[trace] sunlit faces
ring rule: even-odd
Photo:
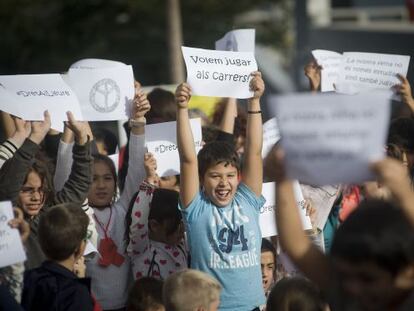
[[[394,309],[390,307],[397,305],[406,298],[402,298],[411,292],[414,286],[413,267],[408,267],[395,275],[372,262],[361,263],[349,262],[337,259],[334,262],[336,271],[343,288],[348,295],[362,306],[364,310],[385,310]]]
[[[266,251],[261,253],[261,262],[262,280],[263,288],[265,293],[269,291],[272,285],[274,280],[275,262],[275,257],[273,253],[269,251]]]
[[[115,190],[115,181],[110,169],[103,161],[99,161],[94,163],[93,183],[92,184],[89,191],[88,198],[89,204],[94,207],[103,207],[111,205]]]
[[[205,194],[216,206],[223,207],[228,205],[232,200],[237,190],[238,182],[238,171],[236,167],[232,165],[227,163],[222,162],[208,168],[203,178],[203,185]]]
[[[22,187],[19,193],[19,197],[18,198],[20,207],[24,210],[25,213],[31,217],[37,216],[43,206],[44,202],[44,193],[42,185],[42,181],[39,175],[36,172],[32,171],[28,175],[25,183]]]

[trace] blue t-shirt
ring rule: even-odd
[[[217,207],[202,193],[198,193],[186,209],[181,209],[186,224],[187,234],[191,257],[191,267],[209,274],[213,276],[221,283],[222,287],[220,310],[227,311],[249,311],[265,303],[260,264],[261,242],[261,233],[259,225],[259,211],[266,201],[262,196],[257,197],[245,184],[240,183],[232,202],[226,207]]]

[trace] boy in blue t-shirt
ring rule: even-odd
[[[208,273],[216,278],[221,284],[223,288],[221,296],[220,310],[251,311],[265,303],[265,297],[263,292],[260,261],[261,243],[261,234],[259,224],[259,211],[265,201],[261,195],[262,187],[262,160],[261,156],[262,140],[262,120],[259,100],[264,91],[264,83],[259,72],[253,72],[250,87],[254,94],[249,100],[243,173],[239,184],[240,163],[238,157],[233,147],[224,142],[213,142],[204,146],[197,157],[195,151],[188,113],[188,105],[191,95],[190,85],[183,83],[176,89],[177,117],[177,137],[181,168],[180,195],[180,205],[186,225],[191,257],[191,267]]]

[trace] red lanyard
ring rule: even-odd
[[[112,207],[110,207],[110,214],[108,222],[105,227],[105,229],[102,224],[96,216],[94,213],[94,217],[100,227],[103,231],[106,239],[107,237],[108,239],[107,231],[108,233],[108,228],[111,220],[112,214]]]

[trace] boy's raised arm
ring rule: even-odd
[[[250,89],[254,92],[254,96],[248,100],[248,110],[245,149],[244,166],[243,165],[242,181],[258,196],[260,196],[262,191],[263,174],[262,155],[261,157],[263,135],[261,110],[260,105],[260,98],[263,94],[264,90],[264,83],[260,71],[252,73],[253,78],[250,83]]]
[[[329,286],[330,266],[327,258],[309,239],[305,234],[301,221],[294,195],[293,185],[291,181],[287,179],[284,172],[282,151],[277,149],[273,149],[267,159],[268,166],[266,165],[276,182],[276,220],[281,246],[295,265],[312,281],[316,283],[321,289],[325,289]]]
[[[191,97],[191,88],[187,83],[183,83],[178,86],[175,95],[177,110],[177,141],[180,160],[180,199],[182,208],[187,208],[196,195],[199,190],[198,164],[190,122],[188,112],[188,103]]]

